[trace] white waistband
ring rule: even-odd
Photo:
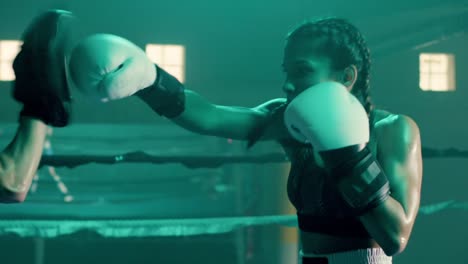
[[[305,257],[324,257],[328,258],[329,264],[392,264],[392,257],[386,256],[381,248],[368,248],[366,249],[361,249],[350,251],[341,252],[330,254],[322,255],[303,253],[301,249],[299,253],[300,258]]]

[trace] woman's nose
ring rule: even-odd
[[[288,80],[287,79],[283,85],[283,91],[288,94],[290,94],[294,92],[295,90],[295,88],[293,84]]]

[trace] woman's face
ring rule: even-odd
[[[289,102],[291,100],[304,90],[318,83],[326,81],[341,81],[341,77],[340,72],[333,70],[331,59],[324,54],[322,55],[317,52],[317,41],[308,37],[297,36],[287,42],[285,49],[282,67],[286,75],[286,78],[283,89]]]

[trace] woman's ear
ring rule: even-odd
[[[348,91],[351,91],[357,79],[358,71],[356,66],[355,65],[351,65],[344,69],[342,79],[342,83],[347,87]]]

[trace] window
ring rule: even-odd
[[[455,68],[454,55],[450,54],[434,53],[421,53],[420,56],[420,80],[419,84],[421,89],[425,91],[455,91]]]
[[[185,47],[180,45],[169,45],[147,44],[146,47],[146,52],[148,56],[153,62],[157,64],[169,73],[176,77],[182,84],[185,80]]]
[[[14,71],[12,67],[13,61],[16,56],[19,52],[22,42],[17,40],[0,40],[0,81],[11,81],[15,79]]]

